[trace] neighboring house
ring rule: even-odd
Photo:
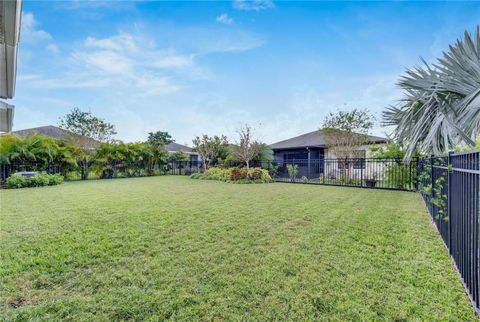
[[[270,146],[274,152],[274,157],[276,162],[288,161],[293,159],[297,160],[320,159],[332,159],[337,158],[329,151],[325,136],[320,129],[315,131],[311,132],[272,144]],[[384,144],[388,142],[386,138],[374,136],[368,136],[368,144],[365,146],[358,147],[358,157],[368,157],[369,149],[369,144]]]
[[[171,154],[181,151],[182,151],[189,156],[191,162],[192,161],[200,161],[199,154],[193,151],[193,149],[187,146],[173,142],[165,146],[166,151]]]
[[[328,171],[327,175],[335,176],[341,171],[342,163],[335,160],[336,156],[328,148],[328,144],[324,135],[321,130],[317,130],[275,143],[270,145],[274,153],[274,161],[279,165],[285,167],[286,164],[293,163],[297,164],[299,169],[298,171],[300,176],[305,175],[310,178],[316,177]],[[366,144],[357,148],[355,153],[357,158],[366,158],[370,156],[369,147],[373,144],[380,145],[385,144],[389,141],[386,138],[374,136],[369,136]],[[360,161],[353,163],[353,170],[365,170],[365,162]]]
[[[70,143],[75,144],[84,149],[89,150],[95,150],[101,143],[101,142],[85,136],[78,135],[74,133],[64,129],[54,126],[50,125],[48,126],[38,127],[34,128],[19,130],[11,132],[12,133],[22,137],[26,136],[33,133],[37,133],[39,134],[57,139],[66,141]]]

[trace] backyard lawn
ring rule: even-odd
[[[0,320],[40,319],[111,320],[175,319],[180,320],[395,320],[475,320],[475,315],[441,240],[432,225],[419,196],[415,193],[281,183],[245,185],[168,176],[67,183],[59,186],[0,191],[1,204],[0,287],[1,306]]]

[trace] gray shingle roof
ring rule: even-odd
[[[182,151],[186,153],[194,153],[192,148],[189,147],[184,145],[173,142],[165,146],[166,150],[169,152],[175,152]]]
[[[295,148],[318,147],[327,147],[325,137],[320,130],[317,130],[304,134],[285,140],[274,143],[269,146],[273,149],[291,149]],[[385,143],[388,141],[386,138],[375,136],[369,136],[369,143]]]
[[[93,149],[98,146],[101,142],[88,137],[78,135],[73,133],[69,131],[52,125],[33,128],[14,131],[11,133],[18,135],[22,137],[34,133],[36,133],[54,138],[56,139],[63,140],[74,143],[78,143],[81,147],[89,149]]]

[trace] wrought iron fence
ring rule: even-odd
[[[352,158],[344,159],[327,159],[305,160],[290,160],[283,162],[273,162],[271,167],[275,169],[273,174],[276,181],[310,183],[315,184],[334,185],[383,189],[408,190],[415,190],[415,186],[417,171],[416,172],[415,161],[405,161],[401,159]]]
[[[282,162],[254,160],[250,162],[250,167],[259,167],[268,170],[273,179],[282,182],[287,182],[350,186],[357,187],[409,190],[415,190],[416,168],[412,162],[408,162],[398,159],[376,159],[363,158],[359,159],[326,159],[290,160]],[[141,161],[135,162],[129,162],[122,160],[99,161],[95,162],[83,160],[79,160],[76,164],[68,164],[33,162],[15,162],[1,165],[0,181],[4,182],[13,173],[23,171],[36,171],[61,174],[68,180],[107,179],[115,178],[149,176],[166,174],[177,175],[189,175],[195,172],[203,172],[205,167],[204,163],[200,161],[176,161],[149,163]],[[211,162],[206,166],[235,167],[245,166],[244,162],[238,161],[228,161],[224,162]]]
[[[480,151],[459,153],[451,153],[445,156],[435,156],[419,159],[418,169],[418,190],[422,196],[437,228],[445,243],[461,277],[465,288],[477,312],[480,313],[480,306],[479,237],[480,193]]]

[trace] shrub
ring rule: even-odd
[[[232,181],[236,181],[244,179],[246,179],[247,176],[247,172],[246,168],[230,168],[230,180]]]
[[[228,181],[230,178],[229,169],[225,169],[217,167],[209,167],[205,172],[205,176],[207,179],[214,180]]]
[[[40,173],[36,175],[30,178],[29,177],[30,182],[30,186],[34,186],[32,187],[39,186],[45,186],[49,185],[50,179],[48,174],[47,174]]]
[[[268,171],[269,170],[267,170],[260,168],[251,168],[249,174],[249,178],[252,180],[257,181],[259,180],[263,182],[272,182],[273,180]]]
[[[293,182],[297,179],[296,178],[298,171],[298,165],[287,164],[287,170],[291,181]]]
[[[59,174],[54,174],[49,176],[49,185],[58,185],[64,182],[64,177]]]
[[[64,177],[58,174],[50,174],[40,173],[32,177],[26,177],[14,174],[7,179],[7,188],[18,188],[33,187],[37,187],[51,185],[57,185],[63,183]]]
[[[7,180],[7,187],[10,188],[22,188],[27,187],[27,178],[22,176],[16,175],[11,175]]]
[[[212,167],[208,169],[203,174],[199,173],[190,174],[190,178],[195,179],[216,180],[228,182],[241,183],[265,183],[273,181],[267,170],[259,168],[249,168],[249,178],[247,181],[247,172],[246,168],[238,168],[234,167],[225,169],[217,167]]]
[[[303,183],[308,183],[309,181],[309,180],[306,176],[302,176],[301,180],[302,180]]]

